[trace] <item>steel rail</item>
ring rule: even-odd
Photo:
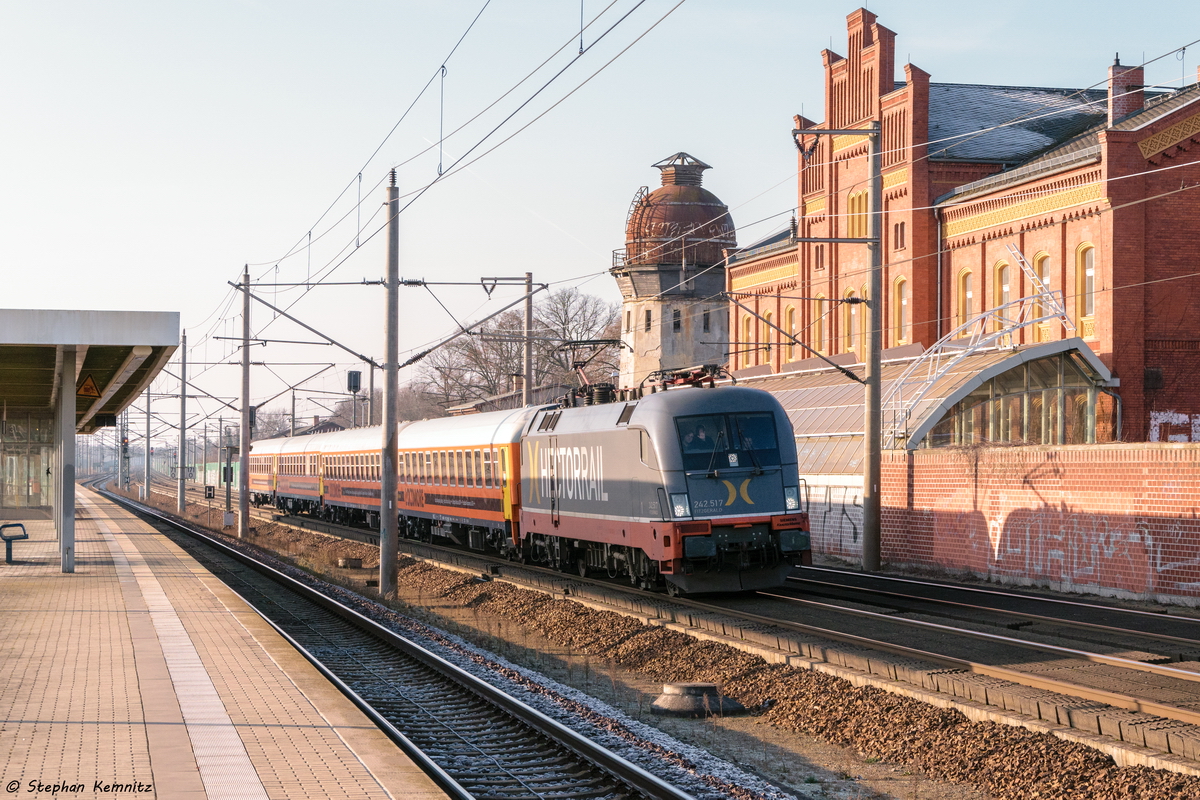
[[[1061,618],[942,599],[849,585],[794,576],[790,576],[786,579],[792,583],[800,583],[841,589],[847,592],[869,594],[961,608],[978,611],[983,611],[1066,627],[1110,633],[1115,633],[1162,641],[1168,641],[1200,647],[1200,640],[1166,634],[1149,633],[1133,629]],[[1091,606],[1098,610],[1107,610],[1101,606]],[[1111,610],[1121,613],[1120,608]],[[1160,619],[1162,615],[1152,615]],[[1020,597],[1012,594],[1008,597]],[[934,587],[938,584],[927,584]]]
[[[820,637],[935,663],[1009,681],[1016,684],[1100,702],[1116,707],[1147,713],[1200,725],[1200,712],[1122,693],[1098,689],[1081,684],[1039,676],[1034,674],[939,654],[907,646],[801,623],[787,621],[676,597],[668,602],[708,613],[717,613],[756,623],[815,635]],[[768,597],[818,606],[839,613],[929,629],[944,633],[1058,654],[1073,658],[1158,674],[1200,683],[1200,674],[1082,651],[912,620],[759,592]],[[527,564],[520,569],[546,572],[560,578],[594,585],[644,598],[646,593],[612,583],[564,574],[555,570]],[[453,554],[513,566],[508,561],[481,554],[450,550]],[[1061,601],[1069,604],[1098,608],[1105,607]],[[435,545],[420,543],[422,547],[442,549]],[[1005,596],[1003,592],[989,593]]]
[[[943,633],[952,633],[964,638],[970,638],[1025,649],[1045,652],[1091,662],[1157,674],[1192,682],[1200,682],[1200,673],[1112,656],[979,631],[973,631],[946,625],[856,609],[760,591],[760,595],[847,615],[880,621],[886,621],[891,624]]]
[[[161,511],[102,490],[102,494],[119,504],[156,518],[245,565],[366,632],[388,643],[420,663],[442,674],[553,740],[648,796],[660,800],[693,800],[692,796],[615,754],[546,715],[528,706],[497,688],[315,589],[281,572]]]
[[[870,575],[872,580],[881,580],[952,589],[959,591],[993,595],[1004,597],[1036,600],[1041,602],[1073,606],[1096,610],[1114,611],[1120,613],[1134,615],[1142,615],[1160,619],[1165,616],[1179,616],[1170,614],[1167,610],[1157,612],[1134,609],[1124,609],[1090,603],[1031,595],[1018,594],[974,587],[946,584],[887,575]],[[853,574],[843,570],[814,566],[804,566],[803,570],[807,570],[837,574]],[[1200,619],[1183,617],[1181,618],[1200,623]]]
[[[390,739],[430,777],[438,787],[457,800],[476,800],[473,796],[440,766],[421,750],[389,721],[379,713],[357,693],[289,634],[232,587],[226,586],[294,648],[373,722]],[[106,482],[107,477],[89,482],[88,486],[119,505],[140,505],[115,495],[98,486]],[[152,516],[192,535],[197,534],[186,530],[175,521],[155,510],[142,507],[138,511]]]
[[[1200,725],[1200,711],[1195,711],[1125,694],[1098,689],[1070,682],[1041,677],[1033,674],[938,654],[916,648],[796,622],[784,621],[769,617],[707,605],[686,599],[675,598],[670,602],[693,607],[707,613],[720,613],[760,624],[792,630],[908,657],[917,658],[983,675],[1002,679],[1017,684],[1104,703],[1115,707],[1147,713]],[[943,626],[950,634],[969,633],[957,629]],[[893,616],[877,615],[888,621],[896,621]]]

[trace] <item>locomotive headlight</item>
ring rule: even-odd
[[[690,505],[688,493],[670,494],[674,518],[690,517]]]
[[[800,506],[799,501],[799,494],[798,487],[784,487],[784,493],[786,510],[791,511],[798,510]]]

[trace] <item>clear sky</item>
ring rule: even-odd
[[[381,182],[396,164],[403,199],[447,173],[401,215],[401,275],[459,282],[524,273],[619,300],[614,283],[604,273],[622,242],[625,216],[637,187],[659,185],[652,163],[683,149],[713,166],[704,184],[730,206],[743,245],[783,227],[795,202],[795,151],[790,138],[792,114],[823,119],[821,48],[846,53],[845,18],[857,5],[759,0],[583,0],[585,54],[579,56],[580,3],[576,0],[490,0],[466,0],[319,3],[290,0],[212,0],[205,2],[7,0],[0,11],[0,259],[4,307],[179,310],[194,348],[192,361],[217,362],[233,353],[232,343],[212,338],[240,333],[227,282],[237,279],[245,262],[261,282],[297,282],[341,262],[329,280],[378,279],[385,270],[380,224]],[[1143,7],[1077,0],[979,3],[892,0],[867,6],[897,35],[897,68],[910,60],[941,82],[1072,87],[1102,86],[1116,51],[1127,65],[1169,53],[1147,69],[1147,83],[1194,83],[1200,47],[1168,54],[1200,36],[1200,12],[1192,2]],[[307,322],[382,361],[383,288],[351,286],[276,295]],[[402,289],[402,351],[413,351],[456,327],[424,289]],[[328,347],[256,347],[255,359],[341,362],[318,387],[342,387],[350,361]],[[438,289],[439,298],[464,322],[495,309],[512,293]],[[214,393],[235,393],[237,368],[212,367],[197,381]],[[283,387],[279,378],[257,369],[253,395],[261,401]],[[307,340],[310,336],[279,320],[262,335]],[[277,367],[278,375],[296,381],[316,368]],[[271,318],[258,308],[251,317],[258,332]],[[447,59],[477,14],[479,20]]]

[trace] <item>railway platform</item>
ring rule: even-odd
[[[29,539],[15,542],[13,564],[0,563],[0,782],[9,796],[93,797],[118,793],[161,798],[412,798],[432,800],[446,796],[409,758],[237,595],[156,530],[101,496],[80,487],[77,494],[75,573],[63,574],[52,521],[28,520]]]

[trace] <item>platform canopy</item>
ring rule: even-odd
[[[75,432],[92,433],[106,415],[119,414],[140,394],[166,364],[179,344],[179,314],[175,312],[155,312],[0,309],[0,400],[6,420],[53,416],[63,385],[75,393]],[[74,373],[63,380],[64,354],[73,349]]]

